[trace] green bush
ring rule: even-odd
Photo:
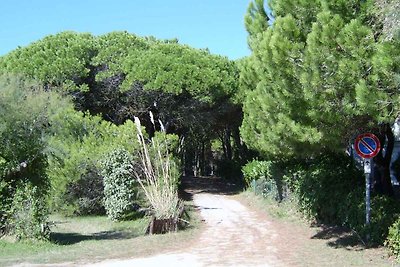
[[[18,237],[35,237],[39,235],[29,230],[37,226],[30,224],[25,226],[30,228],[26,232],[23,228],[28,220],[24,217],[31,213],[36,215],[36,204],[42,203],[47,196],[49,186],[49,182],[46,170],[48,165],[46,152],[48,148],[47,138],[49,134],[49,113],[63,106],[64,102],[57,94],[47,92],[37,83],[15,76],[0,76],[0,83],[0,204],[0,228],[3,233],[8,225],[14,225],[11,229],[16,229]],[[25,191],[23,182],[35,189],[35,195],[29,195],[29,203],[20,199],[15,199],[22,197],[20,191]],[[29,210],[27,215],[15,209],[16,204],[20,204],[19,209],[27,203]],[[33,219],[31,223],[39,223],[40,220]],[[30,202],[33,206],[28,206]],[[32,214],[32,218],[37,216]]]
[[[297,165],[290,170],[287,170],[286,176],[286,180],[298,199],[300,208],[305,215],[310,218],[314,218],[319,221],[334,223],[342,223],[339,214],[339,210],[348,198],[349,199],[349,194],[354,194],[354,190],[363,186],[363,174],[355,169],[350,159],[334,155],[317,158],[311,161]],[[360,201],[354,203],[350,203],[351,206]],[[354,199],[350,198],[353,202]]]
[[[48,174],[50,178],[52,186],[52,191],[51,206],[53,210],[60,211],[67,215],[100,214],[104,209],[102,202],[103,195],[102,188],[102,180],[100,176],[100,161],[108,154],[112,151],[118,148],[123,148],[132,153],[138,146],[135,127],[132,121],[126,121],[125,124],[118,126],[103,120],[98,116],[93,116],[87,113],[77,112],[71,106],[61,112],[51,117],[51,121],[53,134],[49,141],[50,147],[48,154],[49,156],[49,163]],[[82,191],[83,184],[95,186]]]
[[[371,202],[371,223],[369,227],[364,227],[364,224],[360,225],[356,229],[363,235],[369,234],[373,243],[383,244],[388,235],[389,229],[396,220],[400,213],[400,209],[398,201],[390,197],[377,195],[372,197]],[[363,211],[359,211],[365,216],[365,205],[362,205]]]
[[[391,225],[389,229],[387,238],[385,242],[385,246],[387,246],[392,254],[398,259],[400,255],[400,217],[398,217],[396,221]]]
[[[356,230],[360,235],[365,237],[368,233],[371,242],[381,244],[386,237],[389,227],[394,221],[396,214],[400,213],[400,208],[394,199],[386,196],[373,195],[371,198],[371,222],[369,226],[365,228],[365,191],[364,176],[360,171],[356,169],[351,159],[343,155],[328,155],[300,164],[291,167],[286,169],[285,180],[297,201],[300,209],[309,219],[314,220],[318,222],[331,224],[344,225]]]
[[[270,197],[278,201],[282,201],[287,194],[287,190],[286,186],[283,182],[283,173],[281,170],[281,166],[277,162],[269,161],[263,161],[253,160],[242,167],[243,176],[247,187],[251,187],[253,191],[257,194],[261,194],[265,197]]]
[[[244,179],[246,186],[250,186],[254,179],[254,181],[256,181],[261,179],[263,180],[272,178],[272,173],[271,168],[273,164],[271,161],[263,161],[253,160],[242,167],[242,171]]]
[[[33,186],[28,182],[20,183],[14,195],[9,215],[8,227],[11,234],[13,234],[19,239],[40,239],[48,237],[49,232],[46,231],[47,208],[45,199],[37,186]]]
[[[104,207],[109,218],[113,220],[121,220],[129,213],[135,210],[135,203],[137,200],[137,183],[133,175],[133,158],[127,150],[121,149],[117,149],[108,154],[101,162],[101,173],[104,178]]]

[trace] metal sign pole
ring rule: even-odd
[[[364,171],[365,175],[366,195],[366,200],[365,198],[366,204],[366,212],[365,223],[367,227],[370,225],[371,210],[370,201],[371,181],[370,182],[371,166],[371,159],[364,159]],[[369,240],[369,234],[368,232],[366,238],[368,242]]]
[[[366,133],[358,136],[357,137],[354,144],[354,147],[358,155],[364,159],[364,167],[366,190],[366,194],[365,192],[366,200],[365,198],[366,210],[365,224],[367,228],[370,224],[371,212],[370,198],[371,184],[371,158],[375,157],[379,153],[380,149],[380,142],[378,138],[374,134],[370,133]],[[370,237],[368,232],[366,238],[368,242]]]

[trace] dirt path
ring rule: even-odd
[[[178,253],[171,253],[144,258],[119,261],[114,260],[102,262],[85,266],[161,266],[196,266],[283,266],[276,256],[276,249],[271,245],[271,241],[277,238],[277,233],[270,226],[270,222],[260,218],[258,214],[244,206],[239,202],[225,195],[216,195],[208,193],[198,193],[194,195],[194,203],[199,209],[206,226],[198,241],[192,247],[185,249]]]

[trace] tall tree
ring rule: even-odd
[[[241,94],[244,98],[244,120],[241,131],[246,141],[268,156],[311,156],[322,151],[343,151],[354,136],[361,131],[370,130],[379,135],[383,143],[388,140],[386,153],[378,155],[377,163],[382,171],[383,183],[389,188],[388,172],[393,136],[390,125],[399,116],[398,93],[399,86],[398,39],[394,38],[390,40],[381,38],[382,34],[377,33],[375,7],[373,1],[326,1],[303,1],[271,0],[272,12],[276,19],[271,27],[258,34],[258,38],[250,44],[252,55],[241,63]],[[250,29],[249,36],[255,36]]]

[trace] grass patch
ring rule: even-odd
[[[188,205],[186,219],[190,219],[190,225],[183,230],[173,233],[162,235],[144,235],[148,224],[148,218],[143,218],[132,221],[113,222],[102,216],[84,217],[63,217],[59,215],[54,215],[49,219],[56,224],[51,228],[52,232],[50,241],[42,242],[34,241],[14,242],[4,239],[0,239],[0,266],[4,266],[22,263],[32,263],[41,264],[50,263],[73,262],[79,264],[90,263],[107,259],[112,259],[119,258],[123,259],[146,256],[154,254],[162,253],[169,250],[177,250],[191,242],[197,235],[199,231],[197,231],[200,221],[198,215],[192,207]]]
[[[260,210],[266,211],[272,218],[277,219],[281,219],[290,222],[305,222],[304,216],[299,212],[297,206],[296,201],[288,199],[281,202],[277,202],[277,201],[271,198],[255,194],[252,190],[246,190],[239,195],[239,198],[248,205]]]

